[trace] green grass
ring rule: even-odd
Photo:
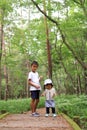
[[[55,98],[56,106],[56,110],[58,113],[62,113],[61,112],[67,115],[71,118],[74,119],[76,117],[78,117],[80,121],[80,126],[82,129],[83,130],[87,130],[87,122],[86,124],[87,120],[87,96],[85,95],[79,95],[81,96],[73,95],[61,95],[56,97]],[[10,113],[22,113],[30,110],[30,98],[26,99],[22,99],[6,100],[8,101],[1,100],[0,103],[0,111],[4,111],[3,110]],[[39,102],[38,108],[46,107],[45,106],[45,98],[43,97],[40,98],[40,104]]]
[[[0,101],[0,111],[4,110],[5,111],[11,113],[20,113],[30,110],[30,104],[29,106],[30,100],[31,99],[21,99],[15,100],[14,98],[14,100]]]
[[[30,110],[30,98],[26,98],[28,99],[19,99],[15,100],[17,99],[11,100],[6,100],[8,101],[1,100],[0,103],[0,112],[3,111],[5,111],[11,113],[22,113]],[[44,107],[44,101],[45,101],[43,97],[42,99],[41,97],[40,102],[38,106],[38,108]]]
[[[66,95],[62,95],[60,96],[55,98],[56,102],[56,105],[59,112],[60,114],[62,112],[66,114],[71,118],[74,119],[76,117],[78,117],[79,122],[78,120],[79,123],[80,121],[79,125],[82,129],[83,130],[87,130],[87,122],[86,124],[87,120],[87,96],[85,95],[79,95],[81,96],[73,95],[68,95],[64,96]]]
[[[59,109],[60,112],[66,112],[65,115],[67,113],[72,119],[73,117],[74,116],[84,116],[84,114],[87,115],[87,96],[83,95],[81,95],[78,97],[75,95],[69,96],[71,95],[67,96],[63,96],[65,95],[61,96],[58,98],[57,96],[55,100],[56,100],[56,104],[58,109]]]

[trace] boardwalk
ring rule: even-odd
[[[45,110],[43,109],[39,109],[38,112],[40,112],[40,117],[32,117],[30,111],[26,113],[20,114],[13,114],[9,115],[4,118],[0,120],[0,130],[35,130],[33,129],[38,130],[73,130],[73,129],[69,124],[63,117],[59,115],[56,117],[55,118],[50,116],[51,117],[46,117],[44,116]]]

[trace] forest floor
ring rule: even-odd
[[[57,117],[51,117],[53,116],[45,117],[45,108],[40,108],[42,109],[39,109],[36,111],[40,113],[40,116],[38,117],[32,117],[31,115],[31,111],[25,112],[27,113],[19,114],[10,114],[5,117],[4,118],[0,120],[0,130],[35,130],[33,129],[38,130],[74,130],[70,125],[62,116],[63,115],[57,115]]]

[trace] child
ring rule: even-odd
[[[53,117],[56,117],[55,108],[55,104],[54,99],[53,99],[56,94],[55,88],[53,88],[53,84],[51,80],[52,79],[46,79],[44,83],[44,88],[45,90],[42,95],[43,96],[47,97],[46,98],[45,105],[46,109],[46,113],[45,116],[48,117],[50,112],[50,107],[52,110]]]
[[[36,112],[36,109],[39,102],[39,96],[41,88],[40,84],[39,80],[40,81],[42,77],[39,77],[38,72],[36,72],[36,71],[38,67],[39,66],[37,61],[33,61],[31,65],[31,72],[29,72],[28,76],[28,80],[30,87],[31,99],[32,99],[30,104],[31,106],[32,116],[36,116],[34,117],[39,116],[39,113]]]

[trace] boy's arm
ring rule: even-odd
[[[28,83],[38,89],[39,88],[41,87],[30,80],[32,79],[30,79],[29,78]]]

